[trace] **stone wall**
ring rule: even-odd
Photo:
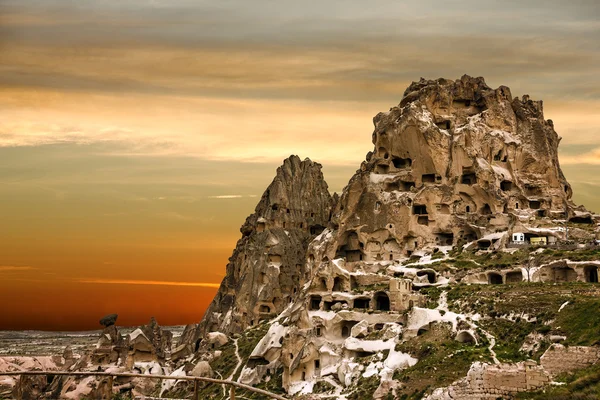
[[[528,361],[515,364],[505,364],[493,365],[477,362],[472,365],[466,377],[459,380],[447,387],[437,389],[425,400],[449,400],[453,399],[476,400],[496,399],[502,396],[511,397],[520,392],[537,390],[549,384],[559,374],[572,372],[587,367],[600,361],[600,347],[592,347],[574,346],[568,347],[558,344],[554,344],[542,355],[539,366],[535,361]]]
[[[445,400],[454,399],[473,400],[496,399],[503,396],[511,397],[515,393],[538,389],[550,383],[550,376],[543,368],[533,361],[528,361],[515,364],[506,364],[492,365],[478,362],[473,364],[466,377],[445,388],[436,389],[432,395],[428,396],[426,400]]]
[[[541,364],[548,373],[553,377],[575,370],[585,368],[600,361],[600,347],[571,346],[567,347],[559,344],[553,344],[544,354],[540,360]]]

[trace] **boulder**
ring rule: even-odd
[[[207,335],[207,341],[211,346],[213,348],[218,348],[228,343],[229,340],[225,334],[220,332],[212,332]]]
[[[199,361],[193,369],[190,374],[190,375],[198,377],[207,377],[211,378],[215,375],[210,365],[207,361]]]
[[[369,325],[367,321],[363,320],[358,323],[351,328],[351,336],[357,338],[363,338],[369,335]]]

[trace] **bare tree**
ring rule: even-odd
[[[536,267],[539,266],[540,262],[540,258],[538,254],[529,257],[527,263],[525,267],[527,274],[527,282],[531,282],[531,270]]]

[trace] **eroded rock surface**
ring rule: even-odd
[[[205,333],[219,331],[227,333],[238,332],[265,319],[269,319],[279,314],[291,303],[303,284],[309,277],[305,269],[306,249],[311,240],[322,231],[329,222],[332,200],[321,171],[321,165],[307,159],[303,161],[297,156],[290,156],[277,170],[275,178],[264,193],[253,214],[248,217],[241,228],[242,237],[238,242],[227,266],[226,275],[216,296],[198,327],[195,337],[196,341],[201,339]]]
[[[548,242],[565,239],[563,232],[555,227],[555,220],[591,223],[591,214],[571,201],[572,191],[559,166],[558,147],[560,140],[551,120],[544,120],[542,101],[513,98],[508,87],[490,88],[483,79],[464,76],[456,81],[443,79],[414,82],[407,89],[399,105],[374,117],[373,148],[335,203],[332,217],[325,230],[309,244],[304,266],[296,269],[308,284],[286,292],[282,286],[281,296],[291,302],[290,307],[268,307],[278,319],[252,354],[240,377],[242,382],[254,384],[283,367],[283,387],[291,394],[310,392],[315,381],[336,377],[342,387],[377,374],[381,379],[379,394],[393,386],[393,372],[418,362],[409,355],[395,350],[395,346],[428,330],[435,323],[447,324],[458,342],[477,342],[476,325],[469,316],[450,312],[443,303],[435,311],[425,307],[426,299],[419,288],[448,285],[457,281],[498,284],[523,281],[527,275],[520,268],[462,276],[427,268],[433,257],[447,258],[450,251],[469,249],[493,252],[503,250],[515,240],[514,233],[526,241],[543,236]],[[219,304],[244,299],[252,308],[261,303],[244,296],[237,285],[235,264],[229,264],[225,281],[235,283],[221,289],[215,300]],[[237,319],[224,306],[216,315],[214,302],[210,312],[229,324]],[[261,212],[249,218],[242,231],[254,234],[252,227],[261,223]],[[257,254],[255,274],[264,271],[264,254]],[[354,360],[371,356],[378,360],[364,367]],[[233,256],[240,257],[240,243]],[[241,303],[234,308],[242,311],[245,306]],[[220,329],[217,323],[210,330]],[[204,322],[213,323],[210,316]]]

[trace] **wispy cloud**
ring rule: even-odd
[[[258,196],[256,195],[214,195],[212,196],[207,196],[207,198],[212,199],[228,199],[247,198],[254,198]]]
[[[566,165],[577,164],[581,164],[600,165],[600,147],[594,149],[591,151],[582,154],[565,156],[560,157],[560,163]]]
[[[166,281],[142,280],[113,279],[86,278],[75,280],[79,283],[98,284],[134,285],[141,285],[164,286],[187,286],[196,287],[215,288],[219,288],[220,284],[219,283],[205,282],[188,282]]]
[[[5,272],[22,271],[26,271],[35,270],[38,269],[30,266],[24,266],[0,265],[0,272]]]

